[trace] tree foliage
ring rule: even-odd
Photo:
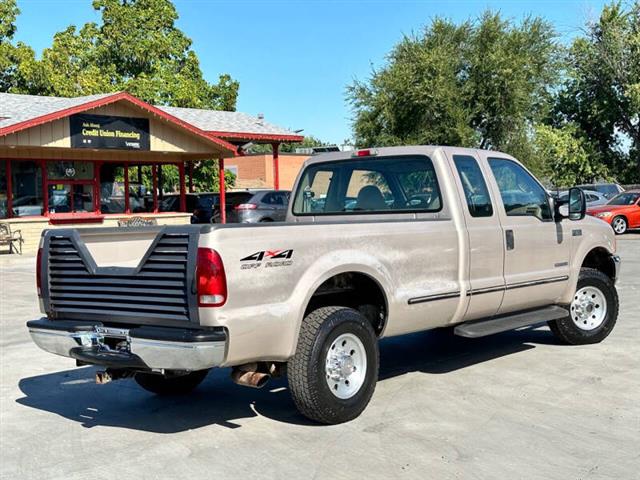
[[[566,79],[558,97],[554,119],[555,123],[574,122],[579,128],[578,135],[589,139],[594,151],[592,161],[604,163],[619,181],[635,182],[640,181],[640,2],[635,0],[627,10],[618,2],[605,6],[598,21],[587,25],[586,35],[574,40],[567,57],[568,70]]]
[[[88,23],[79,28],[72,25],[55,35],[51,46],[43,51],[41,60],[26,54],[0,57],[11,65],[7,68],[0,63],[0,89],[11,92],[62,96],[76,96],[117,91],[126,91],[149,103],[184,107],[235,110],[239,84],[227,74],[221,75],[217,84],[210,84],[204,78],[190,39],[175,24],[179,14],[170,0],[93,0],[93,8],[101,12],[102,20],[100,24]],[[10,45],[14,50],[20,47],[11,45],[10,41],[15,29],[15,17],[18,13],[14,0],[0,0],[0,43]]]
[[[436,19],[419,35],[404,38],[389,54],[387,65],[373,73],[367,81],[357,81],[348,88],[348,98],[354,110],[354,131],[357,145],[440,144],[499,149],[513,154],[527,162],[532,160],[531,125],[547,115],[551,104],[551,90],[556,81],[560,65],[559,49],[554,31],[550,24],[539,18],[526,18],[519,24],[504,19],[498,13],[486,12],[477,21],[468,21],[458,25],[441,18]]]
[[[589,183],[595,180],[607,179],[608,175],[606,166],[600,162],[592,162],[593,152],[588,142],[578,134],[578,127],[573,124],[567,124],[557,128],[547,125],[541,124],[536,127],[534,150],[536,156],[541,162],[542,168],[540,172],[556,187],[570,187],[574,185]]]

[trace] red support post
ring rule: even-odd
[[[12,181],[11,160],[7,159],[6,162],[7,187],[7,218],[13,218],[13,200]]]
[[[95,189],[94,208],[95,213],[97,214],[101,213],[101,182],[100,173],[102,162],[94,162],[94,185]]]
[[[275,190],[279,190],[279,143],[272,143],[273,162],[273,166],[274,188]]]
[[[219,200],[220,216],[220,220],[222,224],[226,224],[226,194],[225,177],[224,162],[224,158],[218,158],[219,174]]]
[[[178,164],[179,171],[180,193],[180,212],[186,212],[186,202],[185,179],[185,166],[183,161]]]
[[[43,216],[48,216],[49,212],[49,208],[48,181],[48,177],[46,167],[46,163],[45,159],[40,161],[42,184],[43,206]]]
[[[158,212],[158,167],[156,163],[152,165],[153,197],[153,212],[156,213]]]
[[[129,175],[128,164],[124,163],[124,190],[125,210],[125,214],[130,214],[129,189]]]
[[[193,174],[194,170],[193,165],[194,162],[193,161],[189,161],[188,163],[189,167],[189,174],[188,172],[189,178],[189,192],[192,193],[194,192],[193,181]]]

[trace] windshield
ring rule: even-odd
[[[630,192],[626,192],[618,195],[609,201],[606,205],[617,205],[621,206],[628,205],[634,205],[640,198],[640,193]]]

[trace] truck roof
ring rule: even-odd
[[[304,163],[304,167],[317,163],[323,163],[329,161],[351,159],[358,151],[365,150],[375,151],[377,156],[422,154],[432,157],[437,150],[445,152],[454,148],[457,152],[466,151],[472,155],[480,149],[458,147],[450,146],[428,145],[417,145],[415,146],[381,147],[373,147],[358,149],[351,151],[330,152],[312,156],[307,159]],[[509,156],[503,153],[495,151],[496,154]]]

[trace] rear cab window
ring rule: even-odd
[[[422,155],[408,155],[406,156],[367,157],[360,160],[348,159],[310,165],[304,172],[295,195],[292,211],[294,215],[346,215],[427,212],[439,212],[442,208],[442,198],[435,171],[430,158]]]

